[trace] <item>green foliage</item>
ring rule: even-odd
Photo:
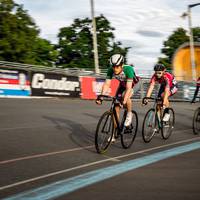
[[[75,19],[71,26],[61,28],[58,37],[59,41],[58,45],[52,45],[49,41],[39,37],[39,30],[33,19],[29,15],[26,10],[24,10],[22,5],[18,5],[12,0],[0,0],[0,60],[4,60],[14,62],[51,66],[55,64],[64,67],[89,68],[94,68],[93,42],[91,28],[92,21],[88,18],[82,19]],[[107,67],[109,57],[114,53],[121,53],[126,57],[129,48],[123,48],[120,42],[115,42],[115,38],[113,32],[114,29],[106,18],[102,15],[96,18],[97,34],[99,60],[100,66]]]
[[[17,4],[12,0],[0,0],[0,60],[4,60],[14,62],[18,62],[30,64],[51,65],[53,64],[51,63],[56,61],[56,57],[55,55],[57,51],[53,48],[51,44],[46,40],[39,38],[39,30],[34,21],[23,8],[23,6]]]
[[[60,52],[59,59],[56,65],[60,65],[64,67],[69,67],[90,68],[94,68],[93,48],[93,44],[91,28],[92,21],[88,18],[83,19],[75,19],[71,26],[61,28],[58,35],[59,41],[57,48]],[[109,21],[102,15],[96,18],[97,40],[98,45],[99,65],[103,68],[107,67],[108,63],[108,60],[113,53],[121,53],[126,57],[129,48],[122,48],[120,42],[115,42],[114,39],[115,38],[113,32],[114,28],[111,26]]]
[[[158,62],[163,64],[169,69],[171,69],[173,56],[175,52],[183,43],[188,42],[189,42],[189,37],[186,33],[186,29],[185,31],[183,28],[179,28],[173,32],[163,44],[164,46],[161,50],[161,52],[166,56],[164,57],[160,57]],[[200,27],[195,27],[197,28],[193,28],[193,31],[194,41],[199,41],[200,37]]]

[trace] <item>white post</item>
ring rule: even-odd
[[[190,35],[189,40],[190,38],[190,57],[191,61],[192,73],[192,80],[195,81],[196,81],[196,72],[195,57],[194,42],[193,36],[192,25],[191,12],[191,8],[192,7],[188,6],[188,22]]]
[[[96,73],[100,73],[99,68],[98,52],[97,43],[96,27],[96,23],[94,11],[94,4],[93,0],[90,0],[91,4],[91,8],[92,22],[93,32],[92,30],[93,36],[93,44],[94,56],[95,72]]]

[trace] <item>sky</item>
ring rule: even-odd
[[[128,64],[135,64],[136,69],[151,70],[161,54],[161,49],[163,46],[163,42],[171,35],[173,31],[180,27],[188,30],[188,17],[184,19],[180,17],[183,13],[187,11],[187,7],[189,4],[200,3],[200,0],[94,0],[95,8],[95,16],[102,14],[111,22],[111,26],[115,28],[114,34],[117,41],[121,41],[124,47],[131,47],[128,54]],[[70,26],[75,18],[83,18],[87,17],[91,18],[91,11],[90,0],[15,0],[16,3],[24,5],[24,9],[28,11],[28,13],[35,21],[41,32],[41,37],[49,40],[53,43],[57,43],[57,35],[61,27]],[[200,26],[200,6],[192,7],[192,27]]]

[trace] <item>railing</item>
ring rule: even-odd
[[[106,76],[107,70],[106,68],[101,68],[99,74],[95,74],[95,73],[94,69],[90,68],[68,68],[52,67],[37,65],[26,64],[13,62],[1,61],[0,62],[0,66],[4,68],[11,69],[16,69],[30,71],[38,71],[47,72],[51,72],[69,75],[78,76],[89,76],[87,75],[98,77],[102,77],[102,78]],[[136,74],[141,77],[144,78],[149,78],[152,74],[152,70],[136,69]]]

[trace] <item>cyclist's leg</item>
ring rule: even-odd
[[[169,98],[171,95],[171,91],[169,90],[165,90],[161,96],[162,96],[164,108],[163,115],[163,121],[165,122],[169,121],[170,117],[169,110],[170,105]]]
[[[157,104],[157,112],[159,120],[160,120],[162,105],[163,107],[163,100],[164,96],[165,86],[163,83],[160,87],[158,94],[158,98],[161,98],[162,100],[162,102]]]
[[[117,116],[117,120],[119,121],[120,113],[120,106],[115,106],[115,108]],[[117,124],[115,118],[114,121],[114,127],[117,128]]]
[[[128,125],[129,127],[132,121],[132,114],[133,116],[132,111],[132,103],[131,98],[133,94],[133,90],[132,90],[129,95],[126,105],[127,109],[127,114],[126,119],[124,125],[128,127]]]
[[[120,84],[116,93],[116,95],[115,95],[119,102],[122,102],[122,95],[124,91],[124,89]],[[115,109],[117,117],[118,122],[119,122],[120,116],[120,106],[116,105],[115,104]],[[115,130],[117,128],[117,123],[114,117],[114,126]],[[115,137],[117,137],[117,132],[115,131]]]
[[[127,106],[126,104],[127,108],[127,112],[132,112],[132,106],[133,106],[131,98],[133,94],[133,90],[132,90],[129,96],[127,102]]]

